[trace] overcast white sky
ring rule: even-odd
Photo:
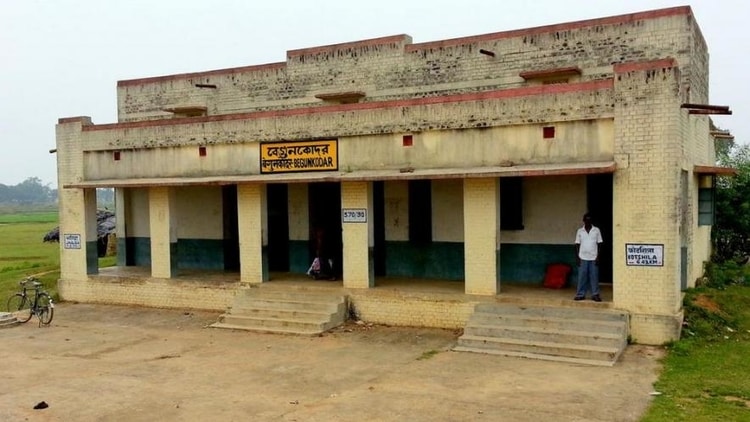
[[[750,2],[722,0],[696,0],[691,3],[663,0],[544,0],[509,2],[493,0],[379,0],[375,1],[333,0],[222,1],[188,0],[160,1],[152,0],[0,0],[0,143],[0,183],[13,186],[29,177],[39,177],[46,184],[57,186],[55,155],[47,152],[55,146],[55,124],[59,117],[89,115],[96,124],[116,122],[116,82],[120,80],[284,61],[287,50],[407,33],[421,42],[552,24],[690,4],[706,39],[711,57],[710,104],[730,105],[735,115],[713,117],[718,126],[732,131],[738,142],[750,142],[750,103],[746,72],[748,61]]]

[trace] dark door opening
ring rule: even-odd
[[[223,234],[224,269],[230,271],[240,271],[239,239],[238,216],[237,193],[237,189],[236,185],[222,186]]]
[[[267,197],[268,239],[267,251],[269,271],[284,272],[289,272],[289,235],[288,212],[288,185],[284,184],[268,184],[266,193]]]
[[[325,248],[333,261],[333,272],[335,276],[340,278],[342,271],[343,250],[341,216],[341,189],[338,183],[326,182],[322,183],[309,183],[308,196],[310,234],[309,238],[310,262],[316,256],[316,230],[321,229],[324,235]]]
[[[613,282],[613,245],[612,241],[613,229],[613,178],[612,174],[596,174],[587,176],[587,202],[588,210],[593,219],[593,224],[599,228],[602,234],[603,242],[599,259],[599,276],[600,282],[606,283]]]
[[[386,276],[386,255],[385,220],[384,182],[377,181],[373,183],[373,213],[374,235],[374,270],[375,276]]]

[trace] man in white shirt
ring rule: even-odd
[[[598,274],[598,261],[600,246],[603,242],[600,230],[592,224],[592,218],[587,212],[583,217],[583,226],[577,230],[575,242],[577,265],[578,263],[578,279],[577,290],[574,300],[579,301],[585,299],[588,288],[590,283],[592,297],[592,301],[601,302]]]

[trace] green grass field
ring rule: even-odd
[[[46,233],[58,225],[58,212],[26,212],[0,215],[0,301],[5,308],[5,299],[18,289],[18,281],[27,276],[35,275],[43,282],[46,290],[56,296],[56,281],[59,277],[59,243],[44,243],[43,238]]]
[[[668,354],[664,360],[664,369],[653,389],[663,394],[655,399],[643,421],[651,422],[684,421],[750,421],[750,284],[723,287],[694,289],[688,292],[685,299],[686,319],[681,340],[670,345]],[[750,279],[750,269],[745,277]]]

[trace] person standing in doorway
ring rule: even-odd
[[[574,300],[579,301],[585,299],[587,291],[590,285],[592,296],[592,300],[596,302],[601,302],[598,276],[599,270],[598,266],[599,262],[599,258],[600,246],[603,242],[600,230],[592,224],[592,219],[589,213],[583,215],[583,226],[577,230],[575,242],[576,257],[578,268],[578,277],[577,290]]]
[[[315,278],[325,278],[331,280],[336,280],[336,274],[334,270],[334,262],[331,250],[332,250],[330,237],[323,227],[317,226],[313,231],[315,246],[315,251],[316,257],[319,261],[319,272]]]

